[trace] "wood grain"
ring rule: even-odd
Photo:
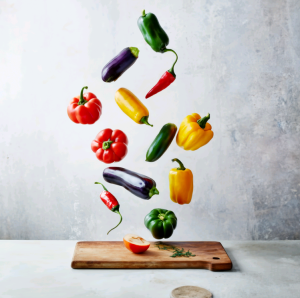
[[[181,257],[171,258],[172,252],[158,249],[155,245],[155,243],[151,243],[150,247],[144,254],[135,254],[126,249],[122,241],[86,241],[77,243],[75,249],[71,267],[75,269],[86,269],[90,268],[107,269],[119,268],[124,269],[178,269],[189,268],[208,269],[212,271],[218,271],[231,270],[232,264],[225,250],[220,242],[207,242],[203,241],[197,242],[164,242],[164,243],[189,250],[197,256],[193,257]]]

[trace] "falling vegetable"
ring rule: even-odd
[[[169,43],[169,39],[167,34],[166,33],[160,25],[158,20],[156,16],[152,13],[145,13],[145,10],[142,11],[142,16],[140,16],[137,22],[139,28],[145,40],[151,47],[155,52],[159,52],[163,53],[167,50],[166,47],[167,47]]]
[[[210,114],[202,118],[199,114],[194,113],[185,117],[180,126],[178,133],[176,137],[176,141],[177,145],[185,150],[189,150],[194,151],[205,145],[213,138],[214,134],[212,130],[212,126],[207,122],[210,118]]]
[[[154,126],[148,123],[149,112],[148,110],[138,98],[129,90],[125,88],[121,88],[115,92],[115,100],[118,105],[124,113],[128,116],[134,121],[139,124],[145,124],[150,126]]]
[[[172,168],[169,173],[169,177],[170,197],[173,202],[181,205],[184,204],[189,204],[191,201],[193,193],[193,175],[191,171],[191,170],[185,168],[183,164],[179,159],[175,158],[171,160],[174,162],[175,161],[179,163],[179,167],[177,168]]]
[[[148,98],[163,90],[168,87],[171,83],[175,81],[176,75],[174,71],[174,67],[178,59],[178,55],[174,50],[165,48],[169,45],[169,40],[168,36],[159,23],[157,18],[154,14],[150,13],[145,14],[145,10],[143,10],[142,14],[139,18],[137,23],[140,30],[146,42],[150,45],[153,50],[157,52],[164,53],[169,51],[174,53],[176,55],[176,59],[172,66],[170,70],[166,71],[155,86],[148,92],[145,98]]]
[[[159,192],[156,187],[156,182],[152,179],[146,176],[129,170],[124,168],[118,167],[109,167],[103,170],[103,176],[104,180],[110,183],[124,187],[126,189],[133,194],[143,199],[148,200],[154,195],[159,194]]]
[[[150,146],[147,152],[146,157],[146,161],[151,162],[153,162],[159,159],[164,153],[168,148],[172,142],[174,137],[175,137],[177,131],[177,127],[176,125],[171,123],[166,123],[162,128]]]
[[[153,237],[156,239],[168,238],[171,237],[177,225],[177,218],[175,214],[171,211],[163,209],[157,208],[152,210],[149,214],[147,214],[144,220],[144,223],[147,229],[151,232]]]
[[[126,155],[128,150],[127,149],[128,141],[127,137],[124,132],[120,130],[104,129],[97,134],[96,138],[92,142],[91,147],[92,151],[96,153],[96,157],[101,161],[105,163],[109,163],[118,162],[122,160]]]
[[[103,189],[104,189],[100,195],[100,198],[103,202],[111,211],[116,213],[120,215],[120,220],[117,226],[108,231],[107,235],[114,229],[118,227],[121,224],[122,220],[122,216],[119,211],[120,206],[116,198],[107,190],[103,184],[99,182],[95,182],[95,184],[99,184],[102,185]]]
[[[115,81],[128,69],[135,63],[138,57],[139,52],[138,48],[134,47],[128,47],[124,49],[120,52],[120,53],[105,65],[102,71],[102,80],[105,82],[110,82]]]
[[[154,95],[167,88],[171,83],[175,81],[176,77],[176,75],[174,71],[174,67],[178,59],[178,57],[176,53],[174,52],[176,56],[176,59],[170,70],[166,71],[154,87],[147,93],[145,97],[146,99]]]
[[[83,94],[84,89],[88,89],[87,85],[81,89],[80,96],[73,98],[69,104],[67,110],[68,115],[71,120],[76,123],[87,124],[92,124],[96,122],[100,117],[102,113],[102,105],[99,99],[93,93],[87,92]]]

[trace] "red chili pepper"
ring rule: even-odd
[[[126,156],[128,149],[127,150],[128,141],[127,137],[124,132],[120,130],[104,129],[97,134],[96,138],[92,142],[91,147],[92,151],[96,153],[96,157],[101,161],[105,163],[111,163],[120,161]]]
[[[122,220],[122,216],[119,211],[120,206],[117,200],[105,187],[102,183],[96,182],[95,183],[95,184],[99,184],[103,186],[104,191],[100,194],[100,198],[103,202],[111,211],[116,213],[120,215],[120,221],[117,226],[116,226],[109,231],[108,231],[107,235],[114,229],[118,227],[121,224]]]
[[[171,83],[175,81],[176,77],[176,75],[174,71],[174,67],[178,59],[176,52],[170,49],[166,49],[164,52],[168,51],[172,51],[176,55],[176,59],[170,70],[166,71],[155,86],[147,93],[145,97],[146,99],[152,96],[168,87]]]
[[[69,117],[72,121],[76,123],[87,124],[92,124],[96,122],[100,117],[102,113],[102,105],[99,99],[93,93],[87,92],[83,94],[83,90],[89,87],[83,87],[81,91],[80,96],[73,98],[69,104],[67,111]]]

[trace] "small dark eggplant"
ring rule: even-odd
[[[134,47],[128,47],[124,49],[120,52],[120,53],[109,62],[105,65],[102,71],[102,80],[105,82],[110,82],[115,81],[128,69],[134,64],[138,57],[139,52],[138,48]]]
[[[103,170],[103,176],[104,180],[110,183],[124,187],[126,189],[133,194],[143,199],[148,200],[154,195],[159,193],[156,187],[156,182],[152,179],[148,177],[121,167],[109,167]]]

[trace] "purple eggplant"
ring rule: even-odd
[[[124,49],[120,52],[120,53],[109,62],[105,65],[102,71],[102,80],[105,82],[110,82],[115,81],[128,69],[134,64],[138,57],[139,52],[138,48],[134,47],[128,47]]]
[[[143,199],[148,200],[154,195],[159,193],[156,187],[156,182],[152,179],[148,177],[121,167],[109,167],[103,170],[103,176],[104,180],[110,183],[124,187],[126,189],[133,194]]]

